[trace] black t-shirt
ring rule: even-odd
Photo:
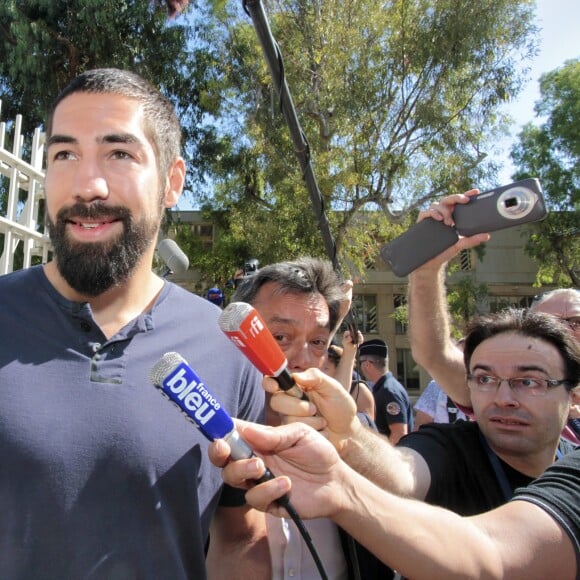
[[[444,507],[464,516],[479,514],[504,504],[507,500],[489,457],[481,442],[477,423],[472,422],[459,421],[453,424],[425,424],[418,431],[405,436],[397,446],[410,448],[418,452],[426,461],[431,474],[431,484],[425,500],[429,503]],[[516,488],[527,486],[534,479],[517,471],[499,459],[499,463],[512,493]]]

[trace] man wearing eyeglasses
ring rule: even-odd
[[[408,290],[409,336],[414,360],[426,370],[448,396],[466,413],[470,413],[472,390],[467,386],[463,362],[463,353],[454,343],[451,336],[445,284],[446,264],[461,251],[478,245],[489,240],[489,234],[477,234],[469,237],[461,237],[457,243],[410,274]],[[550,291],[536,298],[531,306],[531,310],[551,314],[565,322],[576,341],[580,342],[580,290],[571,288]],[[450,195],[431,205],[427,211],[421,212],[419,219],[431,218],[453,226],[453,211],[456,205],[468,203],[470,198],[477,194],[479,190],[472,190],[464,194]],[[571,407],[571,414],[562,434],[565,438],[575,443],[580,443],[580,404]]]
[[[425,500],[429,503],[450,509],[461,515],[475,515],[502,505],[510,499],[515,489],[526,486],[545,471],[558,457],[571,451],[575,447],[559,438],[571,405],[580,402],[580,348],[563,322],[552,316],[523,310],[512,309],[474,320],[468,329],[464,346],[466,372],[477,422],[457,422],[453,424],[429,424],[403,438],[395,448],[387,440],[365,428],[356,418],[356,407],[333,380],[314,369],[293,375],[296,382],[307,392],[310,402],[300,401],[283,394],[272,399],[277,411],[288,416],[286,423],[297,418],[324,432],[348,464],[380,487],[398,495]],[[257,462],[233,462],[223,474],[227,482],[239,486],[260,475]],[[217,465],[223,465],[225,460],[218,446],[212,446],[211,459]],[[264,381],[266,389],[277,390],[274,382]]]
[[[482,233],[467,237],[460,237],[457,243],[409,274],[408,299],[409,323],[409,335],[413,357],[457,404],[468,409],[471,407],[470,391],[467,387],[463,365],[463,353],[454,343],[451,336],[445,284],[446,264],[462,251],[472,248],[491,239],[489,234]],[[576,340],[580,342],[580,290],[572,288],[550,291],[536,298],[532,304],[531,309],[553,315],[565,321]],[[429,209],[420,213],[418,221],[428,218],[443,222],[447,225],[454,225],[453,212],[456,205],[469,203],[470,198],[477,194],[479,190],[471,190],[463,194],[450,195],[430,205]]]
[[[476,319],[468,328],[464,345],[464,364],[476,422],[461,422],[450,425],[427,425],[402,440],[398,449],[402,460],[412,458],[411,487],[400,491],[454,511],[462,515],[474,515],[498,506],[509,500],[516,488],[526,486],[543,472],[560,456],[572,450],[573,446],[561,440],[560,434],[573,404],[580,402],[580,350],[565,326],[554,317],[521,310],[512,309]]]
[[[494,315],[479,318],[469,327],[464,346],[464,361],[474,414],[477,422],[464,422],[453,428],[425,426],[414,437],[403,440],[402,445],[419,453],[428,465],[431,481],[425,500],[452,509],[463,515],[472,515],[501,504],[510,499],[515,488],[525,486],[538,476],[558,457],[574,448],[559,438],[573,404],[580,402],[578,347],[565,326],[554,317],[522,310],[510,309]],[[460,476],[465,468],[465,477]]]

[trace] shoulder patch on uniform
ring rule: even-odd
[[[393,415],[397,415],[401,413],[401,408],[399,404],[395,402],[391,402],[386,406],[386,410],[388,414]]]

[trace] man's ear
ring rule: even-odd
[[[178,156],[171,165],[168,172],[164,197],[164,207],[169,208],[174,207],[177,203],[182,193],[185,182],[185,171],[186,171],[184,159]]]

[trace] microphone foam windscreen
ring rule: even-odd
[[[150,381],[155,385],[159,386],[163,384],[163,381],[168,374],[184,361],[183,357],[176,352],[168,352],[154,365],[149,374]]]
[[[186,272],[189,267],[189,260],[186,254],[181,249],[174,240],[167,238],[159,242],[157,250],[158,250],[159,255],[168,268],[175,274],[180,275]]]
[[[241,324],[254,309],[250,304],[243,302],[232,302],[221,312],[218,322],[220,329],[224,332],[233,332],[239,330]]]

